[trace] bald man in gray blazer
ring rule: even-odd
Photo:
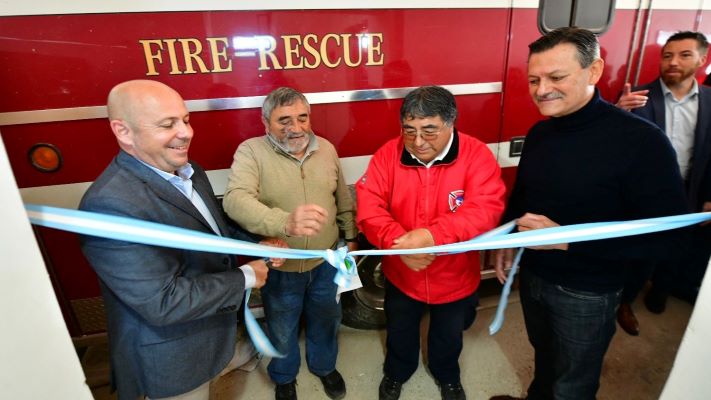
[[[87,236],[82,236],[82,250],[99,277],[107,315],[113,388],[117,389],[119,399],[151,398],[204,399],[209,398],[209,382],[226,367],[235,354],[238,314],[246,288],[260,287],[265,283],[268,270],[263,260],[256,260],[237,268],[236,258],[231,255],[166,248]],[[187,157],[193,134],[188,112],[180,95],[164,84],[152,81],[130,81],[117,85],[109,94],[108,107],[110,124],[121,150],[84,196],[79,207],[83,210],[140,219],[253,242],[254,238],[228,224],[203,169]]]

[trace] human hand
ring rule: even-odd
[[[627,111],[641,107],[645,106],[648,98],[647,95],[650,90],[641,90],[633,92],[631,90],[631,83],[625,83],[622,94],[616,105],[619,108],[623,109]]]
[[[349,252],[355,251],[359,249],[358,242],[356,241],[348,241],[350,242],[346,242],[347,247]]]
[[[289,248],[288,244],[284,240],[277,238],[267,237],[260,241],[259,244],[275,247],[282,248]],[[269,258],[272,267],[278,267],[282,266],[285,261],[285,258]]]
[[[561,226],[544,215],[533,214],[531,213],[527,213],[520,217],[517,221],[518,230],[522,232],[527,231]],[[539,246],[528,247],[536,250],[568,250],[568,243],[561,243],[559,244],[555,244]]]
[[[261,288],[266,282],[269,268],[266,265],[266,261],[262,259],[256,259],[258,260],[253,260],[247,263],[253,270],[255,274],[255,283],[254,288]]]
[[[392,249],[401,249],[420,248],[434,246],[434,240],[432,235],[428,229],[423,228],[419,228],[408,232],[393,241]]]
[[[313,236],[318,234],[326,221],[328,216],[327,210],[315,204],[307,204],[299,206],[288,216],[285,228],[285,233],[290,236]]]
[[[435,259],[435,255],[431,254],[413,254],[409,255],[400,255],[402,262],[411,269],[418,272],[423,270],[427,268]]]
[[[507,279],[507,275],[505,270],[511,268],[513,262],[514,252],[515,249],[511,248],[506,249],[499,249],[491,250],[493,253],[494,263],[493,267],[495,271],[497,279],[501,284],[505,283]]]
[[[708,201],[704,203],[702,207],[702,212],[707,212],[711,211],[711,201]],[[706,226],[710,224],[711,224],[711,220],[710,220],[702,223],[701,226]]]
[[[434,245],[434,240],[429,230],[423,228],[419,228],[406,233],[393,241],[392,249],[404,249],[430,247]],[[435,255],[431,254],[413,254],[409,255],[401,255],[400,258],[408,267],[415,271],[421,271],[428,267],[435,259]]]
[[[349,252],[357,251],[359,249],[358,242],[356,241],[350,241],[345,243],[347,247]],[[357,262],[358,261],[358,257],[356,256],[354,256],[354,260]]]

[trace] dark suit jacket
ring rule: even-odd
[[[688,179],[688,194],[690,210],[694,212],[700,211],[704,202],[711,201],[711,88],[699,85],[699,104],[695,134],[691,170]],[[632,110],[632,112],[654,123],[663,130],[665,130],[665,110],[664,97],[660,83],[658,79],[648,84],[632,90],[649,90],[647,104],[643,107]]]
[[[99,276],[107,314],[113,384],[120,398],[133,400],[143,395],[159,398],[188,392],[214,377],[226,366],[234,352],[238,314],[244,291],[244,274],[236,268],[234,256],[165,248],[85,236],[81,239],[83,252]],[[82,210],[129,217],[166,224],[213,234],[208,223],[188,199],[171,184],[127,153],[121,151],[85,194],[80,204]],[[223,235],[253,241],[249,236],[234,233],[223,213],[203,169],[191,161],[195,172],[192,178],[194,190],[198,192],[214,217]]]

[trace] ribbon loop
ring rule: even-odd
[[[346,287],[350,286],[352,278],[357,272],[356,264],[353,256],[348,253],[348,249],[345,245],[334,250],[327,249],[323,258],[330,264],[338,270],[333,280],[339,287]]]
[[[244,315],[246,327],[253,344],[259,353],[276,358],[284,358],[285,355],[276,350],[263,331],[256,320],[248,305],[252,289],[248,289],[245,293],[245,300]]]

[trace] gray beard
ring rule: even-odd
[[[308,146],[312,132],[306,132],[307,135],[304,144],[299,146],[299,148],[295,148],[289,145],[288,136],[283,139],[284,140],[279,140],[270,133],[266,132],[267,136],[271,142],[283,151],[287,153],[292,155],[300,152],[306,149]]]

